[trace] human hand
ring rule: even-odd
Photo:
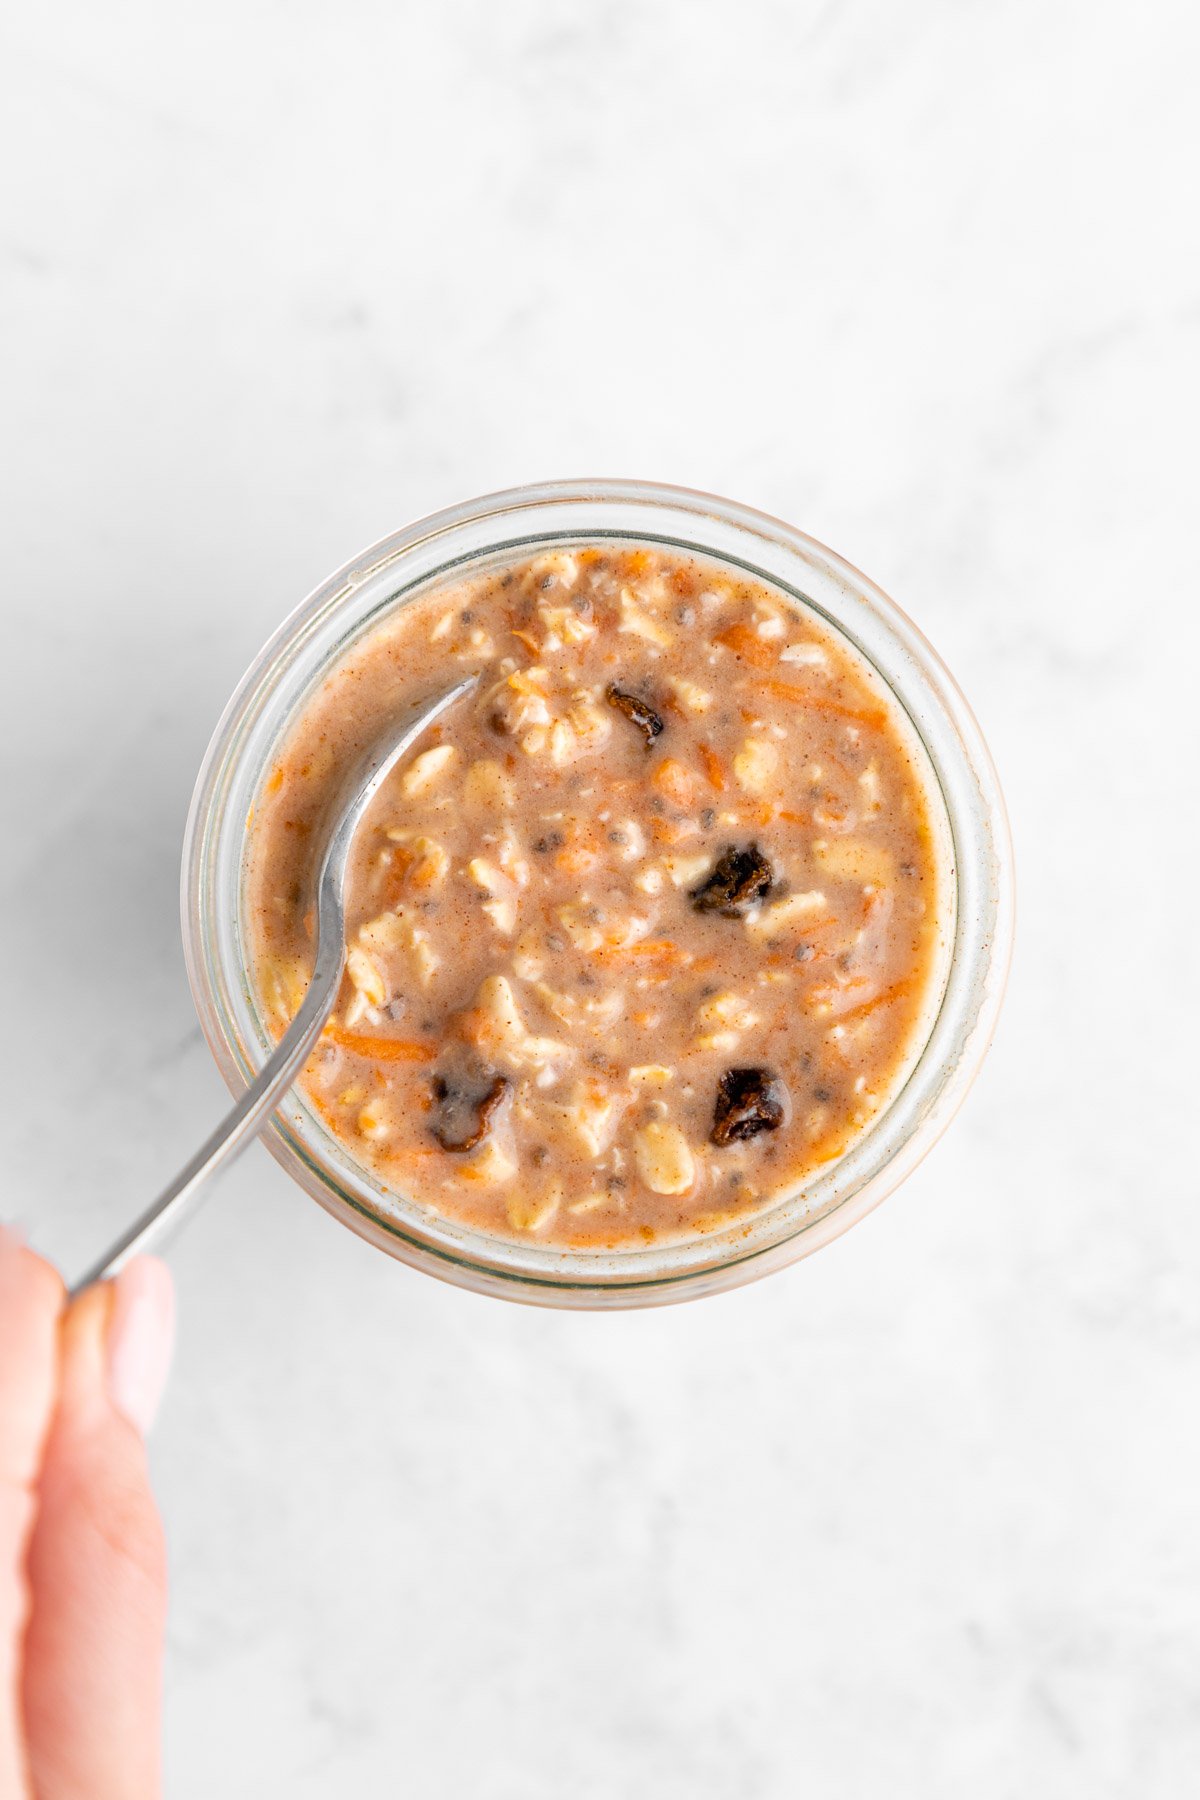
[[[162,1527],[149,1482],[144,1442],[165,1382],[173,1336],[173,1289],[165,1265],[147,1257],[133,1261],[116,1281],[91,1288],[69,1305],[57,1273],[0,1225],[0,1800],[151,1800],[160,1790],[161,1665],[166,1606],[166,1564]]]

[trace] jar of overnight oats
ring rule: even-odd
[[[264,1136],[273,1154],[329,1212],[399,1259],[473,1289],[540,1304],[596,1307],[653,1304],[718,1291],[798,1259],[855,1223],[901,1181],[945,1128],[985,1054],[1001,1003],[1013,926],[1011,855],[1000,788],[976,723],[951,677],[912,623],[865,576],[794,528],[723,500],[645,483],[549,483],[470,502],[397,532],[326,581],[282,627],[251,667],[217,728],[194,793],[183,863],[183,924],[189,977],[205,1034],[231,1092],[245,1088],[294,1014],[308,982],[315,830],[340,767],[400,709],[472,674],[477,684],[390,775],[357,836],[349,874],[346,973],[336,1007],[305,1073]]]

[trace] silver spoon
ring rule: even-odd
[[[476,686],[472,676],[401,716],[350,771],[328,816],[328,835],[320,861],[317,885],[315,966],[301,1008],[252,1084],[181,1172],[117,1243],[79,1279],[72,1292],[116,1275],[133,1256],[157,1243],[181,1221],[209,1176],[232,1159],[257,1135],[273,1110],[293,1084],[318,1039],[337,998],[346,954],[344,919],[344,879],[351,841],[370,803],[389,771],[433,721]]]

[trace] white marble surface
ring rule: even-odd
[[[934,637],[977,707],[1008,788],[1020,861],[1020,946],[999,1043],[958,1125],[899,1196],[817,1259],[728,1298],[646,1316],[555,1317],[469,1297],[393,1266],[331,1223],[257,1150],[242,1163],[172,1254],[183,1298],[178,1372],[154,1447],[175,1569],[167,1730],[172,1800],[418,1796],[425,1800],[831,1800],[1183,1795],[1200,1765],[1200,1189],[1195,1168],[1198,834],[1196,419],[1200,411],[1200,271],[1195,224],[1197,10],[1192,5],[939,0],[403,5],[218,0],[194,9],[54,3],[9,14],[0,48],[2,410],[3,688],[4,1206],[75,1267],[162,1181],[223,1103],[184,985],[174,890],[192,775],[226,695],[260,642],[312,583],[365,542],[433,506],[543,474],[636,473],[722,491],[792,518],[872,572]]]

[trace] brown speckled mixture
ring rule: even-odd
[[[264,785],[251,827],[247,890],[255,981],[264,1016],[279,1034],[300,1004],[311,966],[313,828],[337,771],[395,710],[476,669],[479,690],[427,734],[383,788],[354,844],[348,887],[348,965],[337,1009],[302,1083],[331,1130],[387,1186],[480,1229],[581,1248],[663,1240],[745,1219],[839,1155],[886,1101],[911,1056],[939,961],[938,873],[922,778],[881,684],[815,616],[755,582],[698,560],[654,550],[594,546],[557,551],[481,575],[409,605],[358,645],[316,694]]]

